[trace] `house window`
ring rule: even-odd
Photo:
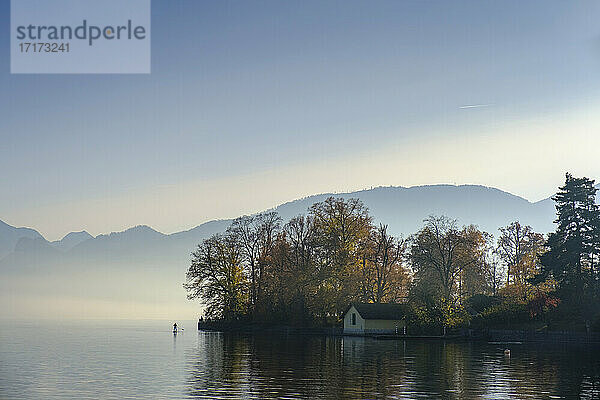
[[[356,325],[356,313],[352,313],[352,325]]]

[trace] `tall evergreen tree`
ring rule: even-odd
[[[598,205],[596,205],[596,212],[592,212],[592,226],[593,226],[590,257],[589,261],[590,263],[590,271],[594,294],[598,298],[600,298],[600,213]]]
[[[597,190],[594,186],[594,181],[587,178],[576,178],[567,172],[565,184],[553,198],[556,203],[557,219],[554,221],[557,225],[556,231],[550,234],[546,243],[547,251],[541,258],[544,277],[551,275],[558,281],[562,299],[582,303],[584,296],[593,293],[589,291],[590,285],[595,279],[594,262],[595,254],[599,245],[596,236],[596,221],[599,217],[600,210],[595,202],[595,195]]]

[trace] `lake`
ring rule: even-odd
[[[71,321],[31,323],[0,322],[0,399],[171,399],[190,398],[213,399],[239,398],[250,399],[273,398],[296,399],[321,398],[360,399],[393,398],[401,399],[430,398],[451,399],[600,398],[600,351],[596,348],[581,346],[470,343],[418,340],[381,341],[368,338],[270,335],[266,336],[245,336],[232,334],[197,332],[194,321],[178,323],[186,330],[176,335],[171,334],[171,321]],[[510,347],[511,357],[506,357],[502,351]]]

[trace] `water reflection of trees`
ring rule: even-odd
[[[248,342],[235,336],[216,333],[199,334],[197,348],[187,353],[189,375],[188,380],[189,395],[194,397],[209,398],[238,398],[239,394],[249,389],[249,382],[244,378],[248,372]]]
[[[534,351],[514,351],[517,355],[507,360],[499,348],[483,344],[433,341],[384,341],[355,337],[267,336],[243,336],[211,333],[199,335],[197,348],[187,353],[189,373],[188,382],[190,396],[204,398],[285,398],[414,398],[420,396],[431,398],[524,398],[535,394],[546,393],[567,397],[586,397],[595,388],[597,394],[599,377],[598,362],[590,358],[578,366],[580,359],[569,357],[569,352],[555,352],[547,355]]]
[[[548,397],[595,399],[600,397],[600,349],[586,346],[561,345],[557,344],[551,344],[534,346],[520,346],[512,351],[509,374],[512,389],[520,398],[531,397],[539,397],[541,392]]]

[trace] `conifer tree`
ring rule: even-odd
[[[557,219],[554,221],[557,225],[556,231],[550,234],[546,243],[547,251],[541,258],[543,269],[543,278],[552,275],[558,283],[562,298],[580,304],[586,295],[594,294],[590,287],[595,286],[596,273],[594,264],[599,245],[597,235],[597,220],[600,216],[599,206],[595,203],[595,195],[597,190],[594,186],[594,181],[587,178],[576,178],[567,172],[565,184],[553,198],[556,203]]]

